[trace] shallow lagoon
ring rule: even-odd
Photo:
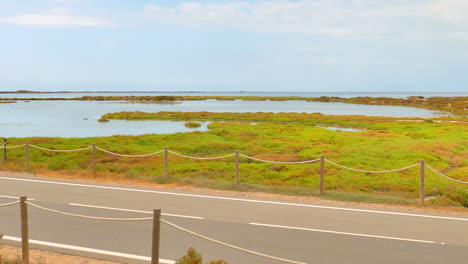
[[[219,112],[302,112],[311,113],[318,112],[329,115],[359,115],[405,117],[436,117],[444,114],[424,109],[397,106],[363,105],[298,101],[227,101],[207,100],[205,101],[185,101],[178,104],[131,104],[119,102],[73,101],[34,101],[28,102],[20,101],[10,104],[0,104],[0,137],[30,137],[34,136],[51,137],[86,137],[120,135],[137,135],[154,133],[161,134],[194,131],[206,131],[209,122],[204,122],[200,128],[194,129],[186,128],[183,121],[135,121],[113,120],[107,123],[96,122],[103,114],[122,111],[144,111],[148,112],[173,111],[196,112],[200,111]]]

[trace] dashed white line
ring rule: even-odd
[[[30,239],[28,243],[56,248],[66,249],[92,253],[119,257],[138,260],[151,261],[151,257],[136,255],[104,250],[96,249],[83,247],[56,243]],[[9,236],[3,236],[3,239],[13,241],[20,242],[21,238]],[[159,259],[159,263],[170,264],[174,264],[175,261],[163,259]]]
[[[426,218],[461,221],[468,221],[468,218],[449,217],[429,215],[405,213],[360,209],[338,207],[304,204],[258,200],[236,198],[204,195],[180,193],[138,189],[104,186],[81,184],[70,183],[50,181],[15,178],[4,177],[0,177],[0,179],[6,180],[30,182],[61,185],[102,189],[124,191],[147,193],[161,194],[179,196],[202,198],[224,200],[247,202],[255,203],[268,204],[302,207],[324,209],[359,212],[381,214],[405,216]]]
[[[72,206],[85,207],[91,208],[102,209],[118,211],[122,211],[139,213],[148,214],[153,214],[153,212],[148,211],[144,211],[129,209],[117,208],[111,207],[107,207],[94,205],[90,205],[73,203],[67,203]],[[183,218],[198,219],[202,220],[206,218],[195,216],[189,216],[185,215],[171,214],[163,213],[160,215],[166,216],[179,217]]]
[[[373,235],[356,233],[344,232],[328,230],[315,229],[300,227],[287,226],[257,223],[248,223],[251,225],[269,227],[287,229],[306,231],[336,234],[354,236],[373,238],[385,239],[411,242],[426,243],[431,244],[435,244],[438,242],[433,241],[421,240],[404,238],[394,237],[385,236]],[[440,243],[443,244],[445,243]]]

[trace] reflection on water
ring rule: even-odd
[[[183,121],[135,121],[113,120],[107,123],[96,122],[103,114],[122,111],[144,111],[148,112],[171,111],[180,111],[197,112],[201,111],[218,112],[302,112],[311,113],[318,112],[330,115],[360,115],[406,117],[430,117],[439,116],[440,113],[424,109],[396,106],[359,105],[336,103],[328,103],[297,101],[281,101],[277,102],[261,101],[225,101],[207,100],[205,101],[186,101],[179,104],[127,104],[107,103],[91,101],[32,101],[28,103],[20,101],[16,104],[0,104],[0,123],[5,125],[0,126],[0,137],[56,136],[63,137],[82,137],[120,135],[135,135],[153,133],[164,134],[197,130],[202,131],[207,131],[207,122],[203,123],[202,127],[195,129],[186,128]]]
[[[365,131],[365,129],[352,128],[340,127],[321,126],[316,126],[318,127],[330,130],[337,131],[341,131],[354,132],[358,132]]]

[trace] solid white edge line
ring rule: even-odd
[[[382,214],[417,217],[439,219],[449,220],[464,221],[468,221],[468,218],[463,218],[451,217],[428,215],[406,213],[402,213],[385,211],[381,211],[362,209],[358,209],[338,207],[303,204],[258,200],[224,197],[203,195],[168,192],[150,190],[115,187],[92,185],[60,182],[39,180],[24,179],[4,177],[0,177],[0,179],[18,181],[33,182],[50,184],[63,185],[82,187],[102,189],[125,191],[148,193],[163,194],[178,196],[194,197],[201,198],[213,199],[226,200],[247,202],[268,204],[281,205],[303,207],[325,209],[359,212]]]
[[[374,238],[387,239],[391,240],[395,240],[411,242],[426,243],[431,244],[435,244],[438,242],[432,241],[423,240],[411,239],[394,237],[384,236],[374,235],[364,234],[354,233],[335,231],[328,230],[314,229],[299,227],[286,226],[256,223],[248,223],[251,225],[269,227],[288,229],[307,231],[316,232],[346,235],[363,237]],[[445,243],[441,243],[439,244],[443,244]]]
[[[10,196],[0,195],[0,198],[14,199],[18,199],[19,201],[20,197]],[[27,198],[27,200],[32,201],[36,200],[32,198]]]
[[[122,211],[139,213],[148,214],[153,214],[153,212],[148,211],[144,211],[129,209],[117,208],[100,206],[92,205],[81,204],[75,203],[68,203],[68,205],[82,207],[111,210],[118,211]],[[174,214],[161,213],[161,215],[166,216],[178,217],[183,218],[197,219],[202,220],[206,218],[194,216],[190,216]]]
[[[66,249],[80,251],[105,255],[107,255],[132,259],[147,261],[151,261],[151,257],[136,255],[117,252],[90,248],[83,247],[63,244],[56,243],[30,239],[29,242],[31,244],[41,245],[50,247]],[[21,238],[9,236],[3,236],[3,239],[12,241],[21,242]],[[159,259],[160,263],[171,264],[175,264],[175,261],[163,259]]]

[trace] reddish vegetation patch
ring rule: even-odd
[[[332,149],[323,151],[324,154],[338,154],[342,152],[335,150],[330,150]]]
[[[398,135],[393,134],[388,131],[384,130],[369,130],[371,131],[366,131],[361,133],[362,136],[374,137],[381,138],[385,138],[394,137]]]
[[[254,158],[263,159],[263,160],[282,161],[287,161],[285,162],[294,161],[299,161],[303,159],[301,157],[297,155],[281,154],[264,154],[262,155],[255,155]]]
[[[457,145],[437,144],[432,144],[430,145],[417,145],[412,147],[413,150],[417,151],[421,151],[425,152],[434,153],[442,157],[448,157],[452,156],[453,151],[456,146]]]

